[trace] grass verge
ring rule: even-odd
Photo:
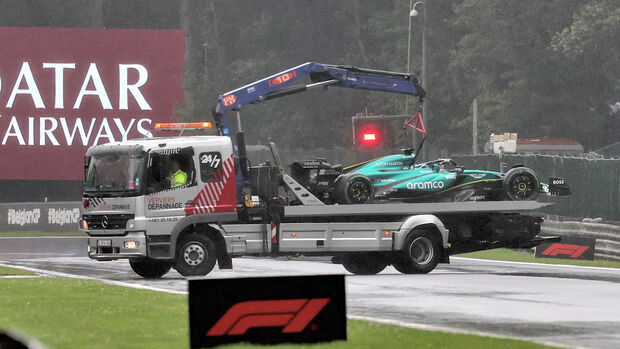
[[[12,268],[8,267],[0,266],[0,277],[3,276],[29,276],[36,275],[35,273],[21,269]]]
[[[107,285],[93,281],[43,277],[35,279],[0,279],[0,329],[14,329],[39,340],[52,348],[108,348],[112,347],[135,348],[188,348],[188,317],[186,296]],[[524,341],[424,331],[356,320],[348,320],[348,341],[314,345],[282,345],[277,348],[371,348],[406,347],[443,348],[447,347],[470,348],[542,348],[546,346]],[[264,346],[244,345],[234,345],[228,347],[251,348],[264,348]]]
[[[494,260],[505,261],[526,262],[550,264],[558,264],[582,266],[616,268],[620,268],[620,262],[598,260],[594,261],[582,260],[557,259],[549,258],[534,258],[534,255],[530,253],[517,251],[501,248],[498,249],[488,250],[455,255],[457,257],[461,257]]]
[[[278,349],[300,348],[323,349],[384,348],[474,348],[490,349],[535,348],[549,348],[548,346],[520,340],[502,339],[478,336],[419,330],[356,320],[348,320],[348,340],[321,344],[307,345],[277,345]],[[225,348],[253,349],[266,348],[263,346],[244,344],[246,345],[230,345]]]
[[[0,237],[38,237],[63,236],[76,237],[87,236],[87,234],[79,231],[73,232],[54,232],[32,231],[13,231],[9,232],[0,232]]]

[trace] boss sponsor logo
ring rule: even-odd
[[[429,189],[439,189],[444,188],[444,183],[440,181],[433,181],[429,182],[418,182],[414,183],[409,181],[406,185],[407,189],[420,189],[424,190]]]
[[[445,178],[448,180],[452,180],[456,179],[456,174],[447,174],[446,176],[445,174]]]
[[[22,209],[14,210],[16,209],[9,209],[8,212],[7,223],[10,225],[18,225],[22,226],[28,224],[38,224],[41,216],[41,210],[38,208],[30,210]]]
[[[80,216],[80,212],[78,208],[70,209],[60,209],[48,208],[48,224],[55,224],[61,226],[65,224],[77,224]]]
[[[562,179],[553,179],[552,182],[553,185],[564,185],[565,183],[566,182]]]

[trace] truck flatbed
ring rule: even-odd
[[[347,215],[356,216],[406,215],[425,214],[440,214],[510,212],[535,211],[553,204],[534,201],[486,201],[484,202],[462,202],[428,203],[398,203],[347,205],[295,206],[288,206],[284,207],[284,213],[285,217],[310,217],[343,216]]]

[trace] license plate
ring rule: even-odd
[[[100,247],[111,247],[112,243],[112,241],[110,240],[97,240],[97,246]]]

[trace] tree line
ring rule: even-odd
[[[484,144],[491,132],[517,132],[521,138],[558,137],[579,140],[589,151],[617,141],[620,133],[619,116],[609,107],[620,100],[620,8],[617,0],[427,0],[417,8],[426,7],[427,68],[425,86],[428,92],[426,121],[430,142],[438,149],[453,153],[466,153],[471,149],[472,101],[478,100],[479,144]],[[0,26],[8,26],[185,29],[187,40],[184,85],[187,100],[177,111],[186,120],[207,120],[219,94],[307,61],[348,65],[392,71],[407,71],[409,0],[294,0],[172,0],[137,1],[133,0],[1,0]],[[243,112],[243,125],[251,143],[265,143],[269,137],[289,148],[306,149],[351,145],[351,116],[361,112],[380,114],[403,114],[406,100],[402,95],[329,88],[328,92],[315,90],[246,108]],[[411,71],[421,70],[423,18],[421,14],[412,18],[411,41]],[[393,137],[402,144],[408,136],[399,128],[394,130]],[[414,111],[417,101],[411,97],[408,109]]]

